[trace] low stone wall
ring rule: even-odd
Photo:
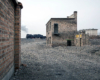
[[[100,35],[96,36],[89,36],[90,39],[100,39]]]

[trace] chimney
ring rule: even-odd
[[[74,11],[74,15],[76,23],[77,23],[77,11]]]

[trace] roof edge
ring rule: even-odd
[[[51,18],[51,20],[74,20],[76,18]]]
[[[15,5],[19,4],[18,3],[18,1],[16,0],[12,0]]]
[[[15,6],[19,5],[22,10],[23,6],[21,2],[18,2],[18,0],[11,0],[14,2]]]
[[[51,20],[50,18],[49,21],[45,24],[47,25]]]
[[[82,29],[79,31],[86,30],[99,30],[97,29]]]
[[[22,10],[23,6],[21,2],[20,2],[18,2],[18,4],[21,8]]]

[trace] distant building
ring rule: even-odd
[[[74,35],[77,31],[77,11],[73,11],[75,12],[70,16],[69,16],[66,18],[52,18],[47,22],[46,27],[46,32],[47,42],[47,46],[53,46],[64,45],[71,46],[76,45],[74,43],[74,39],[75,35]]]
[[[46,27],[46,45],[49,46],[53,47],[54,46],[79,46],[88,45],[89,43],[89,35],[84,33],[86,32],[84,31],[79,31],[81,32],[77,31],[77,11],[73,11],[75,12],[70,16],[69,16],[66,18],[52,18],[47,22]]]
[[[84,34],[89,34],[89,36],[97,36],[98,35],[98,31],[97,33],[98,29],[82,29],[84,30],[79,30],[80,32],[83,31],[86,33]]]

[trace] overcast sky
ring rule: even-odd
[[[79,12],[78,13],[78,23],[77,28],[78,30],[83,29],[88,29],[93,28],[98,29],[98,33],[100,33],[100,0],[19,0],[17,1],[22,2],[23,5],[21,21],[22,28],[23,30],[21,32],[21,37],[24,38],[26,37],[26,34],[39,34],[46,35],[46,24],[50,18],[66,18],[66,17],[71,15],[75,11]]]

